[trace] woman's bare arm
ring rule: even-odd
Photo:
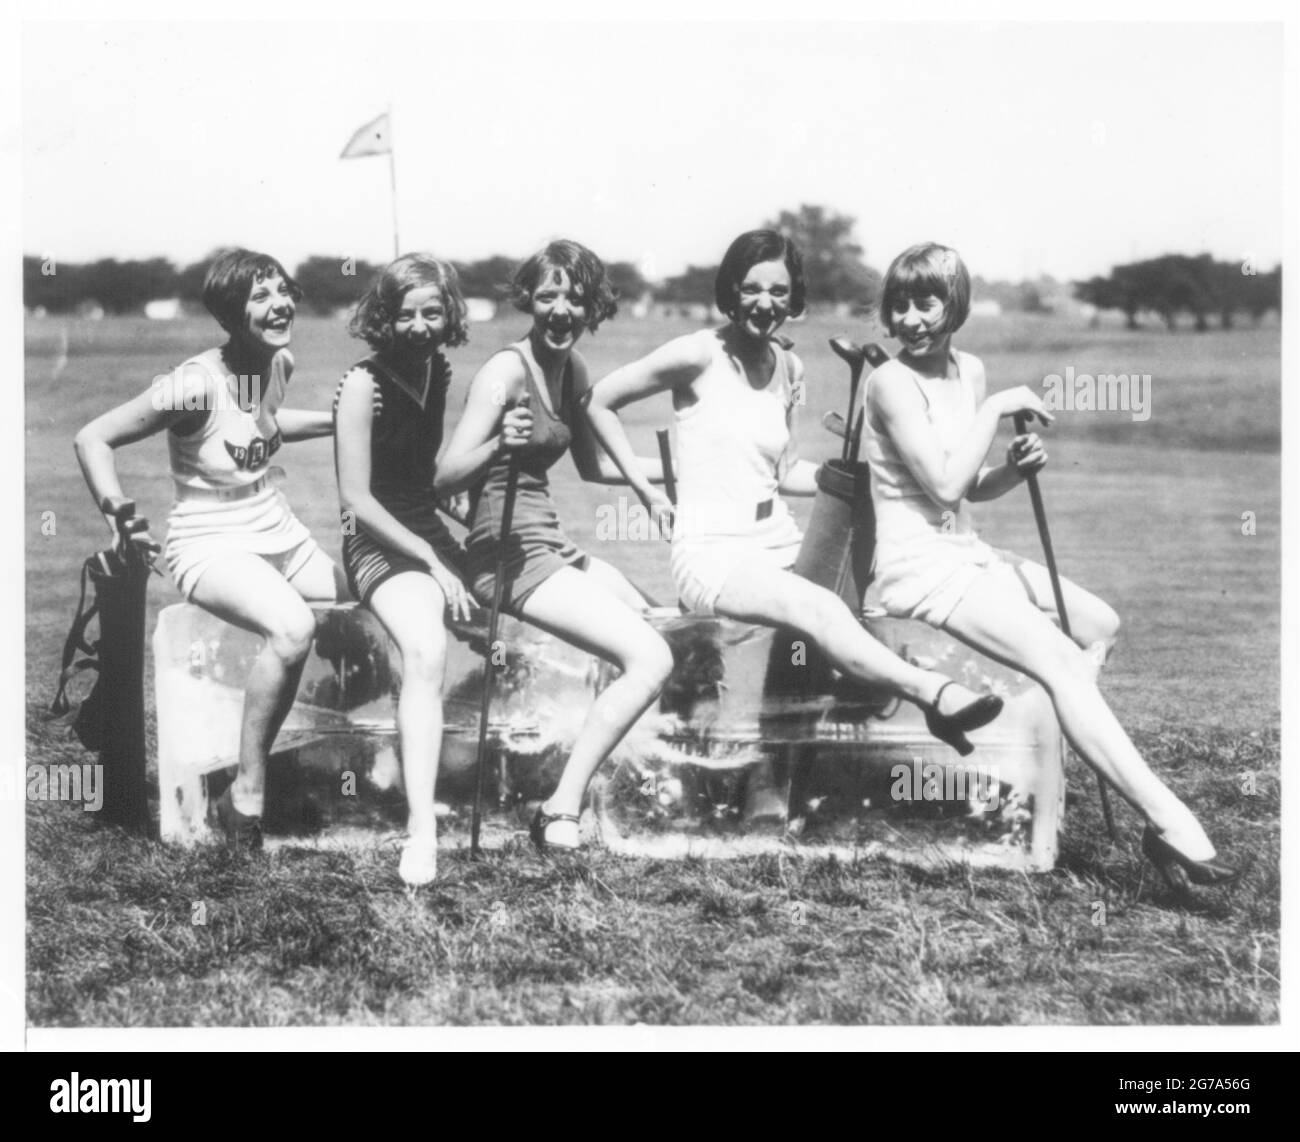
[[[662,392],[686,390],[708,365],[710,358],[707,345],[701,334],[692,334],[673,340],[637,361],[614,370],[591,388],[587,416],[596,439],[612,459],[638,496],[646,503],[654,497],[651,489],[652,473],[662,478],[661,466],[646,463],[634,453],[618,414],[619,408]]]
[[[471,383],[464,410],[451,437],[437,463],[434,486],[439,495],[455,494],[474,484],[484,473],[501,450],[526,441],[527,430],[531,425],[531,411],[518,403],[527,391],[523,363],[514,353],[499,353],[488,360],[476,375]],[[524,435],[524,441],[517,441],[514,433],[506,432],[507,422]]]

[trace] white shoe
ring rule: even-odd
[[[406,884],[413,886],[426,885],[435,879],[437,871],[437,835],[430,837],[410,838],[404,843],[399,864],[399,875]]]

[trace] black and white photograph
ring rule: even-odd
[[[29,1049],[117,1043],[149,1028],[154,1049],[216,1029],[236,1048],[402,1030],[452,1050],[469,1027],[518,1050],[520,1028],[639,1034],[644,1050],[736,1045],[860,1050],[904,1029],[921,1045],[976,1027],[989,1050],[1014,1028],[1051,1047],[1119,1027],[1165,1049],[1276,1050],[1285,1034],[1283,856],[1283,721],[1294,718],[1295,582],[1295,319],[1282,264],[1296,252],[1294,29],[1280,5],[1185,13],[1148,7],[959,12],[702,4],[619,18],[587,5],[436,16],[410,5],[353,10],[27,8],[15,22],[14,132],[15,360],[23,381],[10,458],[22,486],[22,564],[13,566],[13,756],[5,771],[16,971],[6,1016]],[[1175,1095],[1234,1105],[1231,1089]]]

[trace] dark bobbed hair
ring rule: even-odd
[[[609,280],[605,265],[595,253],[579,243],[565,239],[552,241],[542,250],[529,257],[516,271],[510,286],[510,295],[516,308],[522,312],[530,312],[533,293],[556,271],[563,270],[568,276],[575,290],[583,298],[586,314],[584,323],[587,330],[594,333],[602,322],[615,316],[617,312],[617,295]]]
[[[970,275],[964,263],[955,250],[930,241],[911,246],[898,255],[889,266],[883,282],[880,304],[881,321],[891,337],[896,335],[892,314],[895,304],[902,305],[910,298],[917,299],[930,296],[938,297],[945,305],[944,319],[936,332],[951,336],[963,325],[969,314],[971,291]]]
[[[803,314],[806,304],[806,288],[801,257],[797,247],[789,238],[774,230],[759,229],[743,233],[732,242],[725,254],[715,279],[715,302],[718,309],[730,318],[735,318],[739,287],[752,267],[763,262],[779,260],[783,261],[791,278],[791,296],[790,317],[797,317]]]
[[[349,324],[349,333],[363,340],[376,352],[388,351],[394,340],[393,325],[407,292],[412,289],[433,286],[438,287],[448,314],[447,326],[439,344],[446,346],[464,345],[468,339],[467,309],[455,267],[426,253],[413,253],[399,257],[376,275],[359,301]]]
[[[284,280],[290,296],[295,303],[303,297],[303,291],[278,260],[267,254],[240,248],[236,248],[221,253],[210,266],[205,277],[202,293],[203,304],[227,333],[234,334],[242,328],[244,311],[255,284],[272,276],[279,276]]]

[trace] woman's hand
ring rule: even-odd
[[[469,521],[469,494],[464,491],[437,497],[437,505],[444,513],[457,522],[467,526]]]
[[[1044,468],[1047,462],[1047,455],[1041,438],[1036,433],[1028,433],[1014,437],[1007,451],[1007,464],[1018,472],[1023,477],[1036,473]]]
[[[501,449],[508,451],[520,449],[530,442],[532,433],[533,417],[528,401],[528,395],[526,392],[518,402],[507,409],[502,417],[501,438]]]
[[[444,595],[453,618],[465,621],[470,621],[472,606],[467,589],[461,579],[439,559],[431,549],[425,561],[430,574]]]
[[[671,539],[674,521],[675,507],[664,491],[647,485],[644,491],[638,490],[637,494],[648,513],[652,523],[658,530],[658,534],[666,539]]]
[[[1052,423],[1054,418],[1046,409],[1040,396],[1028,387],[1021,385],[997,393],[990,399],[996,402],[999,418],[1018,415],[1022,413],[1038,419],[1045,425]]]

